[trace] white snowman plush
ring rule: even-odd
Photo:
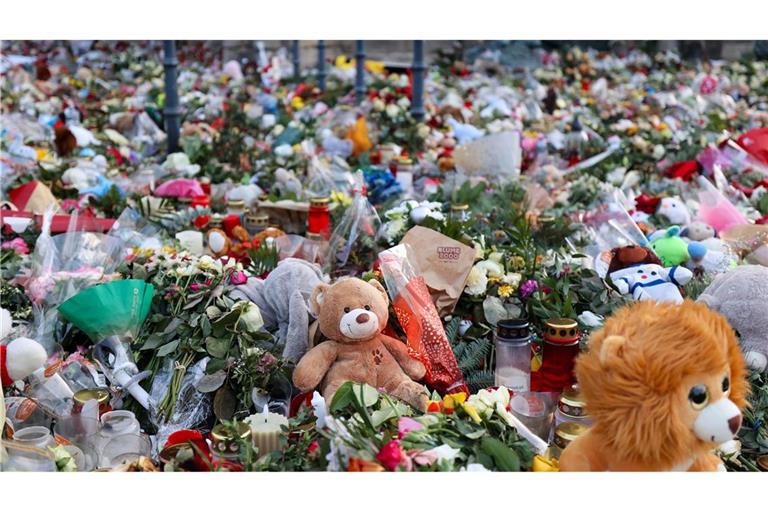
[[[663,216],[669,220],[672,224],[680,226],[686,226],[691,223],[691,215],[689,210],[685,203],[678,197],[666,197],[661,200],[660,204],[655,214]]]
[[[693,276],[692,272],[686,268],[678,266],[664,268],[657,264],[640,264],[612,272],[609,276],[621,294],[631,294],[635,300],[655,300],[659,302],[683,303],[683,299],[678,287],[687,284]]]

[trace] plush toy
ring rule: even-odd
[[[725,273],[718,275],[699,297],[698,300],[726,317],[739,336],[741,344],[744,350],[747,363],[753,369],[764,371],[768,368],[768,268],[760,265],[743,265],[732,269]]]
[[[422,379],[426,372],[424,365],[410,356],[405,344],[380,332],[387,326],[389,300],[386,290],[378,281],[365,282],[355,277],[338,281],[334,285],[320,284],[311,296],[312,309],[317,312],[321,332],[329,339],[311,350],[301,359],[293,374],[293,382],[301,391],[306,392],[320,386],[325,400],[331,400],[339,386],[348,381],[366,383],[406,402],[421,411],[425,410],[428,398],[427,389],[413,381]]]
[[[44,366],[47,358],[47,354],[44,348],[36,341],[25,337],[21,337],[13,340],[6,345],[0,345],[0,379],[4,388],[11,385],[15,382],[25,378]]]
[[[647,263],[642,263],[609,273],[610,278],[621,294],[631,294],[635,300],[667,301],[679,304],[683,302],[679,287],[688,283],[693,276],[692,272],[686,268],[678,266],[665,268],[657,264]]]
[[[680,237],[686,238],[692,241],[697,241],[702,242],[708,239],[715,237],[716,233],[714,228],[707,224],[701,221],[694,221],[684,227],[680,233]]]
[[[618,247],[611,250],[611,258],[608,269],[607,274],[639,264],[651,264],[662,265],[661,261],[652,251],[647,248],[634,245]]]
[[[224,231],[218,228],[211,228],[206,234],[206,242],[211,253],[218,258],[228,254],[232,245],[231,241]]]
[[[701,304],[686,301],[682,304],[639,302],[626,306],[607,319],[603,328],[591,335],[588,351],[577,358],[575,371],[588,414],[593,420],[593,427],[566,446],[559,461],[561,471],[713,471],[721,468],[721,460],[711,452],[719,445],[732,439],[740,428],[747,387],[744,361],[734,333],[725,318]]]
[[[686,226],[691,223],[691,215],[685,203],[679,197],[667,197],[662,199],[656,213],[668,219],[672,224]]]
[[[266,328],[270,330],[277,329],[276,337],[279,343],[284,346],[283,355],[286,359],[296,362],[305,354],[309,347],[309,300],[314,289],[325,282],[326,278],[318,266],[301,259],[285,258],[277,266],[265,279],[249,278],[246,284],[237,286],[235,291],[230,294],[231,298],[249,300],[258,306]]]
[[[649,238],[651,241],[650,245],[652,249],[659,258],[664,266],[671,266],[680,265],[686,263],[689,259],[693,258],[698,260],[703,259],[707,251],[706,247],[701,242],[695,242],[687,243],[679,236],[680,232],[679,226],[671,226],[670,228],[654,232]]]

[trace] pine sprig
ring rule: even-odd
[[[262,243],[257,248],[248,250],[248,254],[251,261],[249,268],[249,270],[252,275],[259,276],[272,271],[277,265],[279,261],[279,249],[275,246],[271,244]]]

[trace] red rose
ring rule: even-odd
[[[644,192],[639,196],[636,197],[635,200],[636,209],[650,215],[654,214],[657,208],[661,201],[661,197],[651,196]]]
[[[395,471],[403,462],[405,455],[400,446],[399,441],[395,440],[392,440],[382,447],[376,458],[388,471]]]
[[[686,161],[678,162],[670,166],[664,173],[664,176],[675,179],[680,179],[689,183],[701,169],[700,164],[695,160],[688,160]]]

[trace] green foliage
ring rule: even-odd
[[[276,268],[279,261],[279,248],[275,245],[263,243],[256,248],[251,248],[247,251],[251,262],[249,266],[249,270],[252,275],[261,276],[266,273],[270,272]]]

